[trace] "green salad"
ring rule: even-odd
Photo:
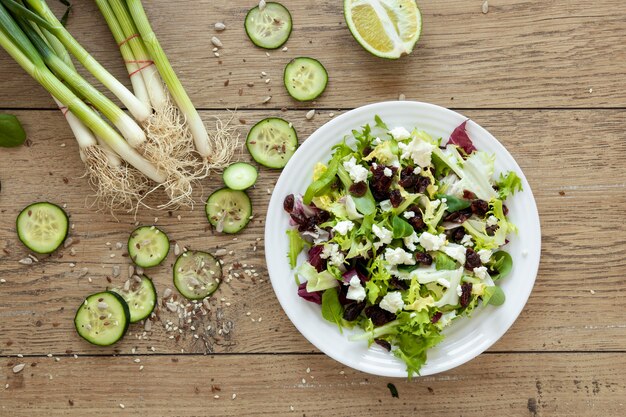
[[[288,195],[283,202],[293,228],[287,231],[290,244],[289,258],[298,286],[298,296],[321,305],[322,316],[342,329],[358,326],[365,332],[352,338],[378,344],[406,362],[408,375],[418,374],[427,357],[427,350],[442,341],[444,329],[460,316],[468,316],[480,305],[501,305],[505,300],[504,292],[495,284],[512,270],[512,258],[501,247],[508,242],[507,237],[517,229],[507,218],[506,197],[522,189],[521,179],[512,171],[494,176],[495,155],[476,149],[466,131],[466,122],[457,127],[445,144],[417,128],[409,131],[403,127],[390,128],[377,116],[373,125],[367,125],[334,147],[331,161],[315,165],[312,182],[303,195]],[[304,251],[308,260],[298,264],[298,255]]]

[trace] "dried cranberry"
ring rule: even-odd
[[[433,324],[438,322],[442,316],[442,312],[437,312],[432,316],[431,320],[431,324],[432,322]]]
[[[366,303],[365,300],[361,302],[354,302],[347,304],[344,310],[343,318],[348,321],[353,321],[357,319],[365,307]]]
[[[460,306],[464,308],[468,306],[471,298],[472,285],[471,281],[470,283],[463,283],[461,286],[462,293],[460,299]]]
[[[443,219],[446,221],[460,223],[462,223],[466,221],[472,215],[472,211],[470,207],[467,208],[462,210],[461,210],[453,212],[448,215]]]
[[[477,198],[476,194],[468,190],[463,190],[463,198],[467,200],[472,200]]]
[[[493,236],[498,229],[500,227],[496,224],[497,225],[494,225],[486,227],[486,234],[489,236]]]
[[[477,252],[470,248],[466,248],[466,257],[465,268],[471,271],[475,268],[481,267],[482,265],[482,261],[481,263],[480,257]]]
[[[394,175],[397,170],[397,167],[387,167],[383,165],[376,165],[376,168],[372,167],[371,170],[373,174],[372,178],[370,182],[370,186],[372,193],[374,197],[377,201],[381,201],[389,198],[390,193],[389,189],[393,181],[393,175],[389,177],[384,175],[385,169],[390,169]]]
[[[419,176],[417,181],[417,185],[416,190],[419,193],[424,193],[429,185],[431,184],[431,181],[429,177]]]
[[[425,222],[423,220],[422,214],[418,207],[414,206],[410,208],[409,207],[408,211],[411,211],[416,215],[407,220],[416,231],[419,231],[425,228],[426,226]]]
[[[389,284],[390,287],[400,291],[409,289],[409,286],[406,281],[398,279],[397,277],[394,277],[390,279]]]
[[[470,208],[473,214],[475,214],[481,217],[484,217],[489,210],[489,203],[483,200],[477,199],[472,201]]]
[[[347,299],[347,294],[349,287],[348,285],[341,285],[337,288],[338,292],[338,299],[341,305],[345,306],[353,302],[353,300],[351,300]]]
[[[417,251],[419,252],[415,252],[415,257],[417,262],[422,264],[425,265],[431,265],[433,261],[432,256],[429,254],[422,252]]]
[[[455,228],[446,230],[445,233],[449,241],[460,243],[465,235],[465,229],[462,227],[457,227]]]
[[[295,198],[293,194],[289,194],[289,195],[285,197],[283,204],[284,209],[287,213],[291,213],[293,211],[295,202]]]
[[[405,190],[410,191],[414,191],[413,189],[416,187],[418,179],[418,175],[414,173],[414,168],[409,166],[403,169],[400,174],[400,179],[399,183]]]
[[[392,190],[390,194],[390,201],[393,207],[396,208],[402,203],[404,199],[401,195],[400,191],[396,189],[397,190]]]
[[[388,351],[392,350],[391,349],[391,345],[389,342],[382,339],[374,339],[375,343],[379,345]]]
[[[367,191],[368,188],[366,183],[362,181],[361,182],[353,183],[349,188],[349,193],[356,197],[361,197],[365,195]]]
[[[388,311],[383,309],[376,305],[365,308],[365,315],[372,320],[372,323],[376,326],[381,326],[392,321],[396,318],[396,315]]]

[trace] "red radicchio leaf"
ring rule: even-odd
[[[351,280],[354,276],[358,277],[362,284],[366,282],[367,282],[367,278],[359,269],[355,268],[352,269],[347,271],[342,275],[343,282],[345,285],[349,285]]]
[[[468,155],[477,150],[476,149],[473,144],[466,131],[466,124],[468,120],[466,120],[453,131],[449,139],[448,144],[453,144],[463,149]]]
[[[310,302],[312,302],[321,305],[322,303],[322,295],[323,291],[312,292],[308,292],[306,289],[306,282],[304,282],[299,285],[298,290],[298,295],[304,299]]]
[[[326,259],[320,258],[324,248],[321,244],[311,247],[308,253],[309,259],[309,263],[314,266],[317,272],[322,272],[327,267],[327,263]]]

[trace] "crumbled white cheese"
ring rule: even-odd
[[[400,158],[406,159],[410,159],[417,165],[423,168],[425,168],[429,166],[431,162],[432,154],[434,147],[433,145],[415,137],[409,144],[399,143],[398,146],[403,151]]]
[[[482,267],[473,268],[473,272],[475,276],[481,279],[485,279],[487,276],[487,268],[484,266],[480,266]]]
[[[413,172],[415,175],[419,175],[423,172],[422,171],[421,167],[417,167],[415,168],[414,168]]]
[[[428,232],[423,232],[419,238],[419,242],[421,246],[428,251],[435,251],[440,249],[445,244],[446,238],[445,234],[435,235]]]
[[[405,304],[399,291],[394,291],[392,292],[388,292],[383,298],[379,304],[379,307],[394,314],[403,309]]]
[[[404,218],[406,219],[410,219],[416,216],[414,211],[407,211],[403,213]]]
[[[394,248],[396,249],[387,248],[385,251],[385,260],[391,265],[400,265],[398,264],[414,265],[416,261],[415,260],[411,253],[407,252],[401,248]]]
[[[497,224],[498,222],[498,218],[493,215],[492,215],[487,218],[486,223],[487,226],[493,226]]]
[[[349,220],[344,220],[346,221],[341,221],[336,224],[333,228],[333,230],[342,235],[345,235],[354,228],[354,224],[353,222]]]
[[[447,279],[443,278],[440,278],[435,281],[441,285],[446,288],[450,288],[451,284],[450,283]]]
[[[390,168],[386,167],[385,167],[383,171],[383,174],[387,177],[391,177],[393,175],[393,171]]]
[[[489,262],[490,259],[492,255],[492,251],[487,249],[482,249],[477,252],[477,253],[480,257],[481,262],[484,264],[488,262]]]
[[[372,164],[372,168],[375,169],[377,169],[378,165],[376,162],[373,162]]]
[[[416,243],[418,243],[419,239],[415,231],[409,236],[403,238],[405,247],[411,251],[415,251],[417,249],[416,247]]]
[[[450,243],[441,249],[444,253],[455,260],[461,264],[464,264],[466,260],[466,247],[458,244]]]
[[[434,200],[430,202],[431,205],[433,209],[437,209],[441,203],[441,200]]]
[[[360,302],[364,300],[366,296],[365,290],[361,284],[360,279],[356,275],[351,278],[348,289],[346,297],[347,299],[354,300]]]
[[[386,244],[390,244],[393,238],[393,232],[385,227],[380,227],[375,224],[371,227],[374,234],[380,241],[374,243],[374,247],[377,249]]]
[[[403,127],[396,127],[389,131],[389,133],[394,139],[398,140],[402,140],[410,138],[410,134],[408,130]]]
[[[364,167],[356,163],[356,158],[352,157],[349,160],[344,162],[343,165],[350,177],[354,182],[366,182],[368,174],[368,170]]]
[[[339,245],[334,243],[330,243],[325,245],[323,250],[320,256],[323,259],[328,259],[330,264],[337,266],[342,265],[344,261],[344,256],[339,249]]]
[[[462,295],[462,286],[460,285],[458,285],[456,289],[457,294],[460,298]]]
[[[381,138],[377,137],[371,142],[375,145],[380,145],[382,142]]]
[[[465,234],[462,239],[460,243],[465,246],[468,247],[473,247],[474,245],[474,244],[472,240],[472,236],[468,234]]]
[[[450,324],[450,322],[456,317],[456,313],[455,311],[451,311],[443,314],[438,321],[439,326],[443,328]]]
[[[390,211],[392,210],[393,206],[390,201],[391,200],[384,200],[379,203],[380,205],[381,210],[385,212]]]

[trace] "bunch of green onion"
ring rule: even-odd
[[[159,206],[163,208],[192,203],[192,185],[212,170],[224,167],[233,155],[237,141],[230,138],[231,130],[219,128],[215,134],[209,135],[200,117],[173,70],[150,25],[140,0],[95,0],[118,44],[130,76],[133,92],[129,90],[90,55],[72,36],[56,17],[44,0],[0,0],[0,44],[18,64],[49,92],[63,111],[79,145],[80,153],[99,201],[109,208],[137,208],[146,195],[159,188],[166,190],[169,201]],[[72,62],[71,55],[75,58],[128,109],[129,115],[78,74]]]

